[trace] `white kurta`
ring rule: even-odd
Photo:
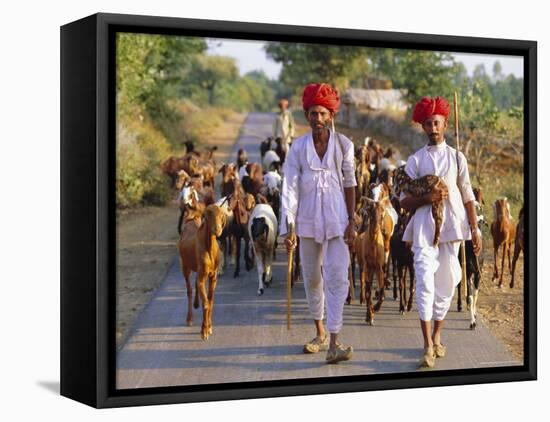
[[[313,238],[319,243],[338,236],[343,236],[348,223],[348,216],[343,188],[356,186],[354,170],[354,150],[353,143],[341,133],[338,140],[331,131],[327,150],[322,161],[319,157],[315,149],[311,132],[295,140],[290,149],[283,167],[284,175],[281,202],[281,211],[280,234],[285,235],[288,231],[286,222],[295,223],[296,234],[301,237]]]
[[[458,240],[470,240],[471,236],[464,204],[475,199],[470,181],[466,158],[463,154],[459,153],[460,170],[457,182],[456,150],[447,145],[445,141],[440,144],[432,146],[426,145],[410,156],[405,167],[405,171],[413,180],[428,175],[435,175],[443,178],[448,188],[449,196],[443,203],[443,220],[440,232],[440,243]],[[430,204],[418,208],[408,224],[403,236],[403,240],[410,242],[416,247],[432,246],[435,230],[435,223],[433,218]],[[400,199],[404,198],[407,194],[402,194]]]

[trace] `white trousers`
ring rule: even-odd
[[[350,260],[348,246],[340,236],[317,244],[313,238],[300,237],[300,258],[307,300],[310,312],[314,320],[323,320],[325,305],[327,310],[327,318],[326,325],[329,333],[336,334],[340,332],[343,324],[343,313],[344,303],[348,293],[349,284],[348,277],[348,268]]]
[[[414,266],[416,278],[416,301],[420,319],[423,321],[430,321],[433,319],[437,321],[442,321],[450,308],[454,293],[456,287],[461,280],[461,269],[458,256],[460,241],[440,243],[438,247],[431,246],[425,247],[413,247],[414,259]]]

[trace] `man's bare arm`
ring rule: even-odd
[[[348,220],[353,219],[354,215],[356,199],[355,196],[355,187],[348,187],[344,189],[346,206],[348,214]]]

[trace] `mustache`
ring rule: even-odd
[[[330,124],[328,123],[318,122],[314,122],[315,126],[321,126],[323,128],[329,128],[330,126]]]

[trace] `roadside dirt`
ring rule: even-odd
[[[493,242],[488,238],[484,236],[485,260],[482,275],[482,280],[478,303],[478,313],[491,331],[498,338],[506,345],[508,349],[518,360],[523,361],[524,355],[524,260],[522,254],[518,260],[516,270],[515,285],[513,289],[509,288],[511,276],[506,263],[502,290],[498,288],[498,280],[492,281],[493,267],[493,247],[488,244]]]

